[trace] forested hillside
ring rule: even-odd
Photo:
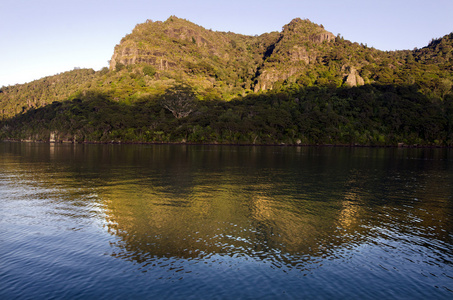
[[[21,85],[2,87],[0,93],[0,139],[85,142],[175,142],[265,144],[417,145],[452,146],[453,102],[453,33],[431,41],[426,48],[386,52],[348,41],[307,20],[295,19],[283,27],[282,31],[253,36],[207,30],[184,19],[171,17],[164,22],[147,22],[140,24],[116,46],[109,67],[97,72],[90,69],[74,70]]]

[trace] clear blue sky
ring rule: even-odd
[[[426,46],[432,38],[441,37],[453,31],[453,0],[382,0],[378,1],[354,0],[298,0],[294,1],[282,0],[239,1],[233,0],[219,2],[208,0],[21,0],[0,0],[0,87],[27,82],[47,76],[74,69],[74,67],[91,68],[98,70],[105,66],[113,53],[114,46],[139,23],[144,23],[147,19],[164,21],[171,15],[187,19],[208,29],[251,35],[280,30],[295,17],[306,18],[323,26],[336,35],[340,33],[344,38],[383,50],[397,50],[419,48]]]

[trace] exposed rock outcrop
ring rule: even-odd
[[[298,18],[294,19],[288,24],[284,26],[282,32],[257,36],[244,36],[232,33],[218,32],[209,30],[185,20],[173,16],[164,22],[154,22],[150,21],[136,26],[131,34],[124,37],[116,47],[110,63],[110,70],[117,69],[118,64],[125,65],[147,64],[153,66],[158,71],[172,71],[177,72],[179,76],[195,76],[200,75],[209,76],[208,80],[211,86],[217,86],[216,82],[223,84],[228,84],[229,88],[239,84],[244,88],[256,91],[273,89],[276,84],[281,84],[301,76],[317,65],[322,64],[326,51],[330,51],[332,44],[336,39],[332,33],[325,30],[323,26]],[[346,83],[352,86],[363,84],[363,80],[355,69],[348,69],[344,75]]]
[[[309,39],[312,42],[317,43],[321,43],[325,41],[329,42],[335,39],[335,37],[332,33],[328,32],[322,32],[324,33],[315,34],[310,36]]]
[[[324,48],[327,47],[324,42],[328,43],[335,40],[335,36],[322,27],[307,20],[296,18],[284,27],[279,40],[274,44],[272,54],[265,60],[260,68],[260,75],[256,77],[254,91],[272,89],[274,84],[278,81],[285,81],[291,76],[303,74],[312,64],[316,64],[319,58],[323,56]]]
[[[345,84],[346,84],[352,87],[353,86],[357,86],[364,85],[364,79],[362,78],[354,67],[348,67],[347,66],[346,71],[350,72],[346,75],[345,80]]]

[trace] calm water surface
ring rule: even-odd
[[[405,149],[257,147],[157,145],[59,145],[16,143],[0,143],[0,299],[88,299],[92,298],[251,299],[297,298],[320,299],[453,299],[453,151],[443,149]]]

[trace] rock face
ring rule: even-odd
[[[260,69],[260,75],[256,79],[256,83],[254,87],[255,92],[262,90],[272,89],[275,83],[287,81],[290,77],[300,75],[307,71],[310,65],[318,63],[318,61],[324,54],[324,49],[330,43],[335,40],[335,36],[331,33],[325,30],[323,27],[313,23],[308,20],[303,20],[298,18],[291,21],[289,24],[285,25],[279,39],[274,45],[272,53],[263,63]]]
[[[345,84],[351,86],[351,87],[360,85],[364,85],[364,80],[358,73],[356,69],[352,67],[348,67],[346,70],[350,72],[346,75],[345,80]]]
[[[310,41],[314,42],[315,43],[321,43],[325,41],[327,41],[329,42],[335,39],[335,37],[332,33],[328,32],[324,32],[326,33],[313,34],[315,35],[310,36]]]
[[[281,33],[275,32],[258,36],[245,36],[232,33],[216,32],[205,29],[186,20],[173,17],[163,22],[156,22],[148,21],[135,27],[132,33],[123,38],[120,44],[115,47],[114,53],[110,61],[110,70],[116,70],[118,66],[139,65],[152,65],[157,71],[175,71],[190,74],[196,74],[200,72],[210,73],[216,79],[225,82],[232,79],[231,72],[238,76],[235,82],[241,81],[243,87],[257,91],[272,89],[276,82],[281,82],[306,71],[308,65],[317,63],[322,54],[323,45],[335,40],[335,36],[322,27],[307,20],[295,19],[285,26]]]
[[[158,51],[149,51],[138,49],[133,47],[131,48],[124,48],[119,53],[115,52],[110,61],[109,69],[113,70],[116,69],[117,64],[122,63],[120,64],[127,65],[140,64],[142,63],[156,66],[160,70],[167,70],[171,67],[175,67],[177,65],[175,63],[165,58],[165,54]]]
[[[229,32],[218,32],[209,30],[185,20],[173,16],[163,22],[148,21],[135,27],[131,34],[125,36],[115,48],[110,64],[110,70],[117,70],[126,66],[139,67],[150,64],[156,71],[156,78],[177,78],[208,88],[215,88],[219,91],[247,90],[256,92],[275,89],[283,84],[328,84],[356,86],[364,84],[364,80],[359,74],[361,64],[352,61],[344,49],[352,44],[334,36],[331,32],[326,31],[322,25],[318,25],[306,19],[296,18],[282,28],[281,32],[268,33],[258,36],[246,36]],[[321,76],[330,77],[318,80]],[[351,66],[346,69],[340,66]],[[305,81],[297,81],[303,77]]]

